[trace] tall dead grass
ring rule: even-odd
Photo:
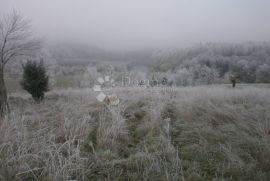
[[[94,93],[89,90],[75,90],[55,91],[51,92],[43,103],[36,104],[29,98],[19,94],[10,96],[12,113],[1,122],[0,129],[0,180],[267,180],[270,176],[270,91],[266,88],[251,88],[233,89],[221,87],[190,87],[167,90],[159,89],[128,88],[115,90],[122,102],[116,107],[112,107],[96,102]]]

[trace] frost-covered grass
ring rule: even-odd
[[[119,88],[114,91],[121,99],[120,105],[112,107],[99,103],[95,100],[95,93],[88,89],[75,89],[53,91],[47,94],[47,99],[43,103],[35,104],[28,95],[17,93],[11,94],[9,98],[12,110],[10,115],[0,123],[0,180],[122,180],[268,180],[270,176],[270,88],[243,87],[236,89],[212,86],[210,87],[193,87],[170,89]]]

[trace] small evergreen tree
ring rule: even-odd
[[[49,89],[49,79],[47,75],[46,74],[46,70],[42,60],[39,61],[41,62],[32,61],[28,60],[25,64],[22,65],[23,69],[23,77],[21,83],[22,88],[31,94],[33,98],[35,101],[39,101],[43,100],[44,97],[44,93],[48,91]]]

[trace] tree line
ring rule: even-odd
[[[176,51],[164,51],[156,52],[153,56],[154,62],[148,67],[154,72],[165,72],[169,74],[183,74],[186,80],[190,79],[194,82],[202,82],[208,84],[215,82],[217,83],[226,81],[231,74],[234,74],[238,82],[249,83],[270,83],[270,43],[249,43],[235,44],[222,44],[214,43],[202,44],[188,49]]]

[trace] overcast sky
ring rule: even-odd
[[[40,36],[48,40],[63,41],[74,41],[77,43],[83,43],[109,49],[123,49],[179,47],[202,42],[232,42],[255,41],[270,41],[270,0],[0,0],[0,14],[11,11],[14,9],[20,12],[24,16],[32,21],[34,31]]]

